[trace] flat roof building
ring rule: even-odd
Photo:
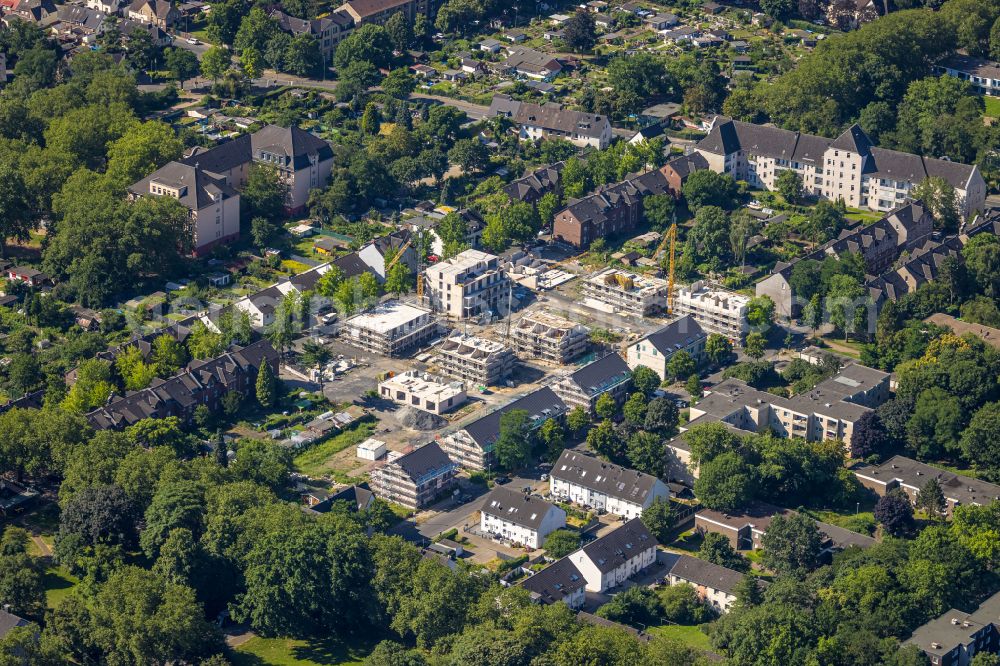
[[[666,308],[667,302],[668,284],[666,280],[645,276],[614,268],[606,268],[583,282],[584,304],[602,311],[618,313],[638,317],[643,317]]]
[[[459,381],[451,381],[426,373],[414,370],[410,370],[389,378],[379,384],[379,396],[402,405],[409,406],[439,415],[449,411],[464,403],[467,397],[464,385]]]
[[[450,376],[475,384],[486,386],[501,384],[512,372],[516,357],[509,348],[498,342],[465,334],[455,331],[439,345],[437,362],[442,372]]]
[[[567,364],[583,354],[586,350],[589,343],[588,331],[587,327],[543,310],[536,310],[525,315],[511,327],[511,340],[515,351],[520,357],[542,360],[560,364]]]
[[[347,341],[365,351],[391,357],[400,355],[431,340],[438,333],[438,325],[430,310],[394,300],[382,303],[364,312],[352,317],[346,321],[344,331]]]
[[[997,654],[1000,650],[1000,592],[986,599],[972,614],[952,608],[940,616],[917,628],[907,640],[903,641],[903,645],[915,645],[925,654],[933,666],[967,666],[975,655],[980,652]]]
[[[749,324],[747,320],[747,308],[750,301],[749,297],[722,288],[711,286],[700,280],[688,286],[679,288],[675,296],[673,313],[680,316],[691,315],[706,332],[722,334],[735,344],[741,344],[744,336],[749,331]]]
[[[432,265],[425,269],[424,296],[427,305],[436,312],[440,312],[452,319],[463,320],[484,316],[498,316],[506,313],[509,307],[509,280],[502,268],[499,256],[476,250],[466,250],[452,258]]]

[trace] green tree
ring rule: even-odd
[[[251,481],[270,488],[277,493],[287,486],[292,470],[292,457],[289,450],[275,443],[263,440],[242,440],[236,450],[236,456],[229,469],[236,478]]]
[[[163,122],[152,121],[133,124],[116,140],[108,146],[107,162],[107,174],[123,187],[144,177],[170,161],[181,158],[184,146],[171,127]],[[181,51],[190,55],[189,51]]]
[[[151,361],[160,377],[165,377],[173,374],[187,363],[188,357],[187,351],[181,343],[169,334],[163,334],[154,339],[151,357]]]
[[[673,219],[675,215],[676,202],[673,196],[669,194],[656,194],[646,197],[643,201],[643,212],[651,227],[657,230],[666,230]]]
[[[334,58],[334,63],[337,70],[343,70],[353,63],[361,61],[367,62],[376,68],[389,68],[392,56],[392,45],[386,29],[382,26],[374,24],[366,24],[355,30],[337,46]]]
[[[598,417],[604,419],[611,419],[618,411],[618,404],[611,395],[607,393],[603,393],[598,398],[595,405],[595,411]]]
[[[577,52],[589,52],[596,43],[596,30],[594,18],[590,12],[578,9],[566,23],[563,29],[563,41],[572,49]]]
[[[553,462],[558,458],[565,446],[565,434],[562,427],[558,421],[549,417],[543,422],[538,431],[538,437],[540,441],[545,447],[545,453],[547,458]]]
[[[713,532],[707,532],[703,537],[702,542],[699,547],[698,557],[712,563],[740,572],[750,572],[750,563],[735,550],[730,541],[725,535]]]
[[[672,529],[674,525],[674,519],[671,506],[669,499],[655,498],[649,507],[643,510],[641,517],[641,521],[657,540],[663,543],[669,542]]]
[[[646,397],[651,396],[654,391],[659,387],[660,379],[656,372],[646,366],[640,365],[632,369],[632,383],[635,390]]]
[[[731,356],[733,349],[732,343],[723,335],[717,333],[713,333],[708,336],[705,345],[705,353],[713,363],[720,364]]]
[[[231,56],[228,50],[223,46],[213,46],[208,49],[201,58],[201,73],[205,78],[210,79],[217,84],[231,65]]]
[[[1000,476],[1000,452],[995,444],[1000,436],[1000,403],[992,402],[984,405],[974,413],[967,428],[963,431],[960,442],[961,450],[965,459],[978,467],[987,471],[991,476],[996,477]]]
[[[391,16],[385,24],[385,29],[391,42],[393,47],[396,51],[403,52],[408,49],[413,40],[413,33],[411,23],[404,12],[398,12]]]
[[[196,56],[190,51],[180,48],[167,48],[164,53],[166,66],[172,77],[180,83],[182,89],[185,81],[197,75],[200,70],[200,65]]]
[[[531,423],[530,416],[526,410],[514,409],[501,415],[499,425],[499,432],[494,449],[498,465],[502,470],[513,470],[521,467],[529,463],[531,448]]]
[[[11,160],[5,159],[0,162],[0,257],[5,253],[7,240],[27,241],[34,222],[27,195],[26,187],[21,174]]]
[[[416,81],[407,68],[399,68],[390,71],[381,84],[384,92],[392,97],[399,99],[406,99],[413,91],[416,87]]]
[[[685,379],[696,372],[697,366],[694,358],[686,350],[679,350],[671,356],[666,365],[666,369],[668,374],[675,379]]]
[[[397,261],[387,272],[384,287],[386,292],[395,294],[399,296],[409,292],[412,287],[412,275],[410,270],[404,261]]]
[[[801,196],[803,190],[802,179],[796,172],[790,169],[783,169],[779,173],[775,181],[775,185],[777,190],[788,203],[796,203]]]
[[[276,379],[272,369],[270,363],[262,362],[258,372],[255,385],[256,397],[258,402],[262,407],[267,408],[273,406],[276,398]]]
[[[218,357],[225,349],[225,340],[223,335],[210,329],[203,322],[196,322],[192,327],[186,342],[188,350],[193,359],[208,359]]]
[[[906,432],[909,445],[916,453],[918,457],[935,459],[946,453],[958,451],[959,446],[959,437],[963,420],[961,403],[944,389],[935,386],[921,391],[916,400],[911,417],[906,426]]]
[[[790,516],[777,515],[773,518],[761,541],[764,553],[763,564],[779,574],[803,574],[819,566],[819,557],[822,547],[822,537],[814,520],[803,514],[794,514]]]
[[[758,360],[764,356],[765,350],[766,340],[763,335],[757,332],[753,332],[748,334],[744,343],[744,350],[747,355],[754,360]]]
[[[958,229],[960,217],[957,195],[954,187],[943,178],[935,176],[926,178],[913,188],[911,195],[914,199],[922,201],[934,217],[935,228],[951,232]]]
[[[676,432],[679,420],[679,411],[676,403],[672,400],[665,398],[656,398],[649,402],[643,426],[646,431],[657,434],[661,437],[672,437]]]
[[[740,508],[753,498],[756,485],[756,474],[754,469],[735,453],[726,452],[710,460],[705,461],[700,465],[699,476],[694,485],[695,494],[706,507],[726,512],[733,512]]]
[[[465,172],[472,173],[485,171],[490,163],[488,150],[476,137],[466,139],[459,139],[448,152],[448,157],[451,162],[460,166]]]
[[[937,479],[931,478],[922,486],[918,493],[916,500],[916,506],[926,511],[930,517],[937,517],[945,510],[946,506],[945,498],[941,487]]]
[[[36,617],[41,616],[45,603],[45,593],[38,561],[27,552],[27,546],[29,539],[27,532],[20,528],[7,527],[0,543],[0,604],[14,614],[23,616]]]
[[[631,425],[636,426],[640,426],[644,424],[648,407],[647,398],[640,392],[633,392],[625,402],[622,408],[622,412],[626,422]]]
[[[284,207],[288,194],[288,186],[274,167],[253,163],[249,169],[246,183],[241,192],[241,198],[247,205],[252,215],[262,217],[272,221],[281,219],[284,214]]]
[[[168,483],[161,483],[153,496],[150,504],[145,513],[145,527],[140,536],[140,544],[147,557],[154,559],[158,556],[160,548],[166,540],[171,531],[177,528],[186,528],[199,537],[203,530],[204,512],[204,491],[195,481],[179,480]]]
[[[548,556],[554,558],[561,558],[566,556],[578,549],[581,544],[581,536],[578,532],[567,529],[558,529],[548,534],[543,546]]]
[[[567,426],[570,432],[579,435],[590,423],[590,418],[586,411],[581,406],[576,406],[567,413],[566,420]]]
[[[747,317],[748,323],[760,332],[765,333],[773,326],[775,310],[775,303],[769,296],[765,295],[751,298],[747,305]]]
[[[205,619],[204,611],[191,588],[171,583],[138,567],[126,566],[111,573],[106,583],[100,587],[93,601],[87,604],[84,612],[89,616],[90,638],[105,658],[114,663],[138,663],[188,662],[222,651],[222,641],[214,626]]]
[[[709,169],[697,170],[689,176],[683,187],[683,193],[690,209],[695,212],[703,206],[716,206],[722,208],[732,208],[735,204],[737,190],[735,182],[730,175],[719,174]]]
[[[624,453],[624,443],[618,432],[614,429],[614,423],[609,419],[605,419],[587,432],[586,441],[588,447],[597,454],[610,459],[620,459]]]

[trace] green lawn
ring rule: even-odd
[[[71,591],[79,581],[67,571],[64,567],[58,566],[50,566],[45,572],[42,581],[45,590],[47,607],[51,609],[60,604]]]
[[[648,632],[652,634],[664,636],[679,641],[692,648],[699,650],[711,650],[711,644],[708,636],[697,626],[671,625],[664,625],[656,627],[650,627]]]
[[[374,424],[367,422],[359,425],[308,449],[294,458],[294,464],[297,471],[312,476],[322,476],[331,472],[331,468],[328,464],[331,457],[371,436],[374,430]]]
[[[360,664],[370,651],[371,645],[346,645],[335,638],[313,639],[302,639],[280,638],[269,639],[255,637],[237,648],[232,655],[232,662],[237,666],[258,666],[263,665],[288,666],[323,666]]]
[[[1000,98],[987,96],[984,96],[985,106],[985,115],[994,118],[1000,118]]]

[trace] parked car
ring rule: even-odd
[[[510,482],[512,480],[505,476],[499,476],[494,479],[494,483],[497,485],[504,485]]]

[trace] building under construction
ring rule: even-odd
[[[486,386],[500,384],[511,374],[516,358],[511,349],[496,341],[464,334],[460,332],[453,332],[438,348],[439,354],[437,363],[441,371],[450,376],[475,384]]]
[[[439,331],[438,323],[429,310],[394,300],[382,303],[347,320],[344,326],[343,338],[351,344],[365,351],[385,356],[399,356],[432,339]]]
[[[538,310],[527,314],[512,326],[510,334],[511,343],[516,353],[523,358],[537,359],[559,364],[567,364],[582,355],[588,347],[588,329],[582,325],[543,310]]]
[[[586,304],[597,309],[631,316],[642,317],[667,308],[669,286],[666,280],[637,274],[613,268],[608,268],[583,281],[583,292]]]

